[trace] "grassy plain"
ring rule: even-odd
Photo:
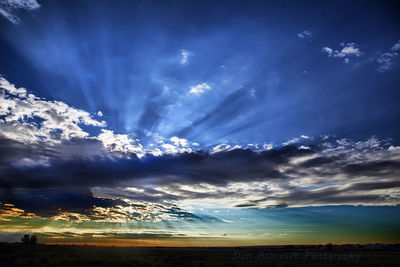
[[[45,245],[34,245],[0,243],[0,266],[110,266],[114,267],[121,266],[280,266],[284,267],[295,266],[378,266],[386,267],[391,266],[400,266],[400,249],[383,249],[377,250],[359,249],[355,250],[349,249],[294,248],[290,246],[278,248],[262,247],[223,247],[218,248],[208,247],[190,248],[148,247],[107,247],[85,246]]]

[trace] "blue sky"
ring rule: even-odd
[[[291,209],[343,205],[345,210],[354,206],[391,206],[391,213],[398,215],[399,191],[399,133],[400,33],[397,1],[141,1],[6,1],[0,1],[0,63],[1,87],[0,132],[2,153],[8,153],[0,162],[1,202],[51,220],[71,220],[61,214],[39,215],[39,210],[9,192],[17,188],[34,191],[63,188],[84,197],[87,193],[75,192],[77,187],[88,188],[91,200],[104,198],[125,201],[125,209],[132,210],[135,203],[150,206],[162,203],[162,210],[176,215],[175,206],[187,213],[182,217],[202,214],[203,206],[213,205],[257,218],[261,216],[253,209]],[[70,212],[97,223],[100,210],[65,209]],[[355,240],[369,240],[361,232]],[[342,215],[335,223],[340,224],[348,215]],[[7,207],[2,216],[12,216]],[[236,222],[242,229],[246,224]]]
[[[358,140],[378,134],[384,137],[398,138],[399,129],[395,127],[399,119],[397,104],[399,93],[396,67],[383,73],[377,73],[380,64],[375,61],[381,54],[389,51],[399,38],[398,20],[391,1],[381,4],[353,2],[343,10],[341,2],[326,3],[280,2],[218,3],[196,2],[145,3],[131,1],[112,4],[105,2],[94,5],[89,2],[48,2],[30,13],[21,15],[25,18],[16,25],[2,19],[2,44],[3,58],[1,70],[2,75],[44,97],[63,101],[75,107],[94,113],[102,111],[110,129],[123,133],[143,135],[147,132],[155,132],[170,138],[186,128],[185,137],[208,143],[225,141],[242,142],[282,142],[303,134],[308,135],[333,134],[345,137],[353,134]],[[358,56],[349,54],[349,64],[343,64],[344,58],[330,57],[321,50],[325,47],[342,50],[341,42],[355,44],[362,54]],[[212,88],[199,95],[188,95],[190,88],[204,83]],[[187,62],[182,64],[182,51],[187,51]],[[301,38],[297,35],[305,31],[311,34]]]

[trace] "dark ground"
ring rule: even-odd
[[[309,246],[258,247],[191,248],[164,248],[116,247],[76,246],[50,245],[35,245],[0,243],[0,266],[130,266],[280,266],[284,267],[297,266],[400,266],[400,247],[396,245],[376,247],[338,246],[329,247]]]

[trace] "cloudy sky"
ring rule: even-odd
[[[192,246],[396,242],[400,241],[400,111],[400,20],[397,1],[163,1],[80,1],[0,0],[0,241],[17,241],[23,233],[36,233],[40,242],[115,245],[155,245]]]

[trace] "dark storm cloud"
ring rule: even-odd
[[[332,163],[340,159],[340,157],[336,156],[334,157],[319,157],[308,160],[301,164],[301,167],[306,168],[318,167],[321,166]]]
[[[8,166],[16,162],[16,160],[26,157],[30,158],[35,155],[39,158],[43,157],[50,156],[51,152],[46,146],[32,147],[34,146],[28,146],[20,142],[15,141],[10,139],[2,138],[0,136],[0,163],[3,170],[5,166]]]
[[[235,205],[235,207],[243,208],[250,207],[260,207],[267,208],[292,206],[297,205],[300,203],[305,206],[318,203],[320,205],[339,205],[355,203],[373,203],[375,204],[391,202],[392,203],[399,202],[400,198],[380,192],[373,192],[374,190],[400,188],[400,183],[396,181],[391,181],[389,182],[381,182],[357,183],[347,187],[339,186],[329,186],[325,188],[310,190],[312,189],[304,189],[293,187],[285,187],[288,193],[282,194],[271,194],[266,193],[266,197],[262,199],[247,202]],[[278,202],[278,204],[270,205],[261,203],[268,200]]]
[[[139,160],[133,153],[130,157],[120,154],[111,154],[107,157],[102,146],[97,140],[75,140],[50,147],[46,147],[44,143],[33,146],[26,145],[13,141],[3,140],[0,147],[2,156],[0,163],[2,167],[0,173],[0,186],[4,188],[17,187],[38,188],[63,186],[68,187],[81,186],[111,186],[147,177],[157,184],[181,183],[186,184],[205,183],[223,185],[230,182],[254,180],[275,179],[284,179],[285,175],[276,169],[278,165],[286,163],[293,157],[310,154],[312,150],[301,150],[293,146],[288,146],[275,150],[256,152],[249,149],[238,149],[211,154],[203,151],[173,155],[165,155],[158,157],[148,155]],[[29,161],[37,162],[41,160],[45,161],[41,165],[33,164]],[[26,164],[20,163],[21,158],[29,159]]]
[[[103,146],[101,142],[95,139],[74,139],[49,146],[43,143],[31,144],[24,144],[2,138],[0,142],[0,185],[8,195],[4,199],[12,199],[11,194],[17,188],[43,189],[60,188],[71,190],[78,187],[89,188],[99,196],[115,199],[127,199],[157,203],[165,201],[183,201],[189,199],[248,199],[251,195],[253,200],[233,203],[237,207],[276,207],[297,205],[371,203],[398,203],[398,197],[391,192],[400,186],[396,179],[400,173],[398,154],[398,148],[378,146],[379,142],[374,138],[362,143],[348,143],[336,146],[315,142],[311,144],[297,143],[268,150],[234,149],[213,153],[201,150],[192,152],[155,156],[148,154],[141,158],[132,153],[108,152]],[[225,189],[234,183],[244,183],[246,187]],[[87,205],[94,205],[89,196],[90,201],[86,201]],[[213,190],[204,185],[212,185]],[[261,185],[255,187],[252,182]],[[127,187],[134,187],[131,191]]]
[[[26,159],[26,164],[33,163],[35,165],[42,162],[44,164],[49,161],[53,162],[58,161],[66,161],[73,160],[77,158],[81,160],[93,160],[113,156],[113,153],[105,150],[98,140],[92,139],[72,139],[68,141],[63,141],[58,144],[49,145],[47,142],[39,142],[36,144],[28,144],[14,140],[2,137],[0,133],[0,173],[7,168],[18,169],[16,165],[20,164],[24,165],[24,159]]]
[[[248,204],[238,204],[234,206],[236,207],[255,207],[258,205],[250,203]]]
[[[281,197],[273,196],[269,199],[280,200],[284,200],[289,203],[302,202],[304,201],[310,204],[315,203],[321,203],[335,205],[333,204],[349,203],[356,202],[371,201],[375,203],[383,202],[387,198],[384,195],[371,193],[372,194],[360,194],[356,193],[352,190],[345,189],[338,187],[329,187],[324,189],[316,190],[305,190],[296,188],[292,188],[288,194]]]
[[[91,192],[88,188],[82,187],[81,188],[67,189],[63,188],[55,189],[0,189],[0,202],[12,204],[19,208],[37,215],[46,217],[55,215],[62,211],[86,214],[93,206],[106,207],[111,207],[117,205],[123,205],[127,204],[120,200],[105,199],[93,197]]]
[[[114,199],[94,197],[89,188],[81,187],[72,189],[58,188],[36,189],[0,189],[0,217],[15,216],[31,214],[45,218],[55,218],[54,216],[66,214],[62,220],[73,222],[79,221],[82,217],[86,219],[99,222],[146,221],[152,221],[157,220],[157,216],[164,216],[162,220],[168,221],[165,215],[173,219],[180,219],[194,221],[218,221],[218,218],[203,216],[200,217],[194,214],[185,211],[175,205],[165,205],[161,203],[160,199],[154,200],[150,203],[158,203],[150,213],[148,204],[129,203],[119,199],[118,196],[113,196]],[[13,211],[15,208],[22,210],[21,214],[11,214],[6,211]],[[147,199],[141,199],[142,203],[146,203]],[[13,205],[11,207],[6,205]]]
[[[384,181],[382,182],[365,182],[355,183],[347,190],[363,191],[367,191],[371,190],[382,189],[395,188],[400,187],[400,181]]]
[[[394,174],[399,174],[400,170],[400,162],[396,161],[386,160],[382,161],[379,161],[367,163],[354,164],[350,164],[344,167],[343,171],[351,175],[366,175],[375,176],[378,174],[382,174],[380,175],[387,174],[387,175]]]

